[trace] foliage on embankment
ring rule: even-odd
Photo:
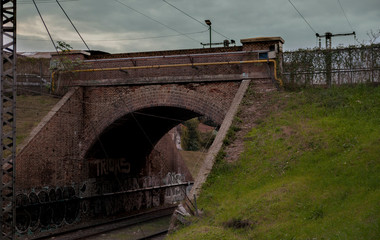
[[[228,163],[222,159],[217,162],[202,190],[198,205],[205,212],[201,217],[192,219],[192,225],[183,228],[169,236],[168,239],[380,239],[380,87],[359,85],[354,87],[350,86],[334,87],[330,89],[305,89],[301,91],[276,93],[273,101],[282,104],[282,108],[260,122],[244,139],[246,148],[236,163]]]

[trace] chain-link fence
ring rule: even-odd
[[[288,52],[284,52],[283,57],[283,70],[282,77],[285,84],[290,85],[306,86],[313,85],[321,85],[363,83],[380,83],[380,43],[367,46],[359,46],[345,48],[331,49],[332,50],[324,49],[300,50]]]

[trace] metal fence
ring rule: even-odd
[[[307,50],[300,50],[289,52],[284,52],[283,57],[283,68],[282,77],[285,84],[292,85],[329,85],[333,84],[338,85],[342,84],[365,83],[380,83],[380,44],[373,44],[373,45],[323,50],[319,49]]]
[[[51,76],[49,75],[41,76],[37,74],[18,74],[17,77],[17,94],[34,95],[39,95],[43,94],[50,93],[51,83]]]

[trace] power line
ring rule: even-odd
[[[53,3],[56,1],[54,0],[41,0],[37,1],[37,3]],[[31,1],[18,1],[17,4],[33,4],[33,2]],[[80,0],[61,0],[61,2],[75,2]]]
[[[46,30],[53,45],[57,53],[58,54],[59,54],[58,51],[57,46],[56,46],[48,28],[41,14],[35,1],[36,0],[32,0],[35,7],[41,19]]]
[[[317,33],[314,29],[310,24],[301,13],[290,0],[288,0],[288,1],[298,13],[310,28],[316,35]]]
[[[204,26],[207,27],[209,26],[207,25],[201,21],[195,18],[189,14],[172,4],[166,1],[167,0],[161,0],[165,3],[179,11],[187,16],[192,19]],[[214,29],[212,29],[212,31],[227,39],[231,39],[230,40],[232,39],[222,34]]]
[[[110,42],[125,41],[144,40],[162,38],[173,37],[186,35],[190,35],[203,33],[208,31],[209,30],[205,30],[203,31],[193,32],[178,34],[165,35],[157,36],[145,37],[137,38],[119,39],[101,39],[87,40],[87,42],[96,42],[100,41],[105,42]],[[40,39],[26,38],[18,37],[19,40],[36,41],[51,41],[47,39]],[[81,42],[80,40],[76,40],[64,39],[66,40],[61,40],[64,41],[77,42]]]
[[[81,35],[78,30],[75,26],[71,19],[70,18],[67,14],[63,7],[62,6],[59,2],[60,1],[56,0],[57,3],[67,18],[77,33],[85,45],[88,50],[90,51],[90,49],[85,41]]]
[[[337,0],[339,4],[339,5],[342,10],[347,22],[349,25],[352,31],[355,32],[352,25],[348,19],[346,14],[344,10],[340,1],[341,0]]]
[[[133,11],[134,11],[147,18],[148,18],[153,21],[171,30],[183,35],[192,40],[199,43],[199,41],[179,31],[159,21],[145,14],[140,11],[136,10],[138,9],[133,8],[126,4],[118,0],[113,0],[116,2],[128,8]]]
[[[202,25],[206,27],[208,26],[204,23],[193,17],[187,13],[180,9],[174,5],[170,3],[165,0],[161,0],[170,6],[174,8],[187,16],[194,20],[198,22]]]

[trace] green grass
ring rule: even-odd
[[[296,92],[282,92],[276,99],[283,105],[281,110],[275,112],[265,119],[245,137],[245,149],[237,163],[228,163],[222,159],[217,162],[202,190],[197,205],[205,211],[201,218],[195,218],[191,226],[185,227],[170,235],[168,239],[380,239],[380,88],[360,85],[353,87],[344,86],[327,89],[306,89]]]

